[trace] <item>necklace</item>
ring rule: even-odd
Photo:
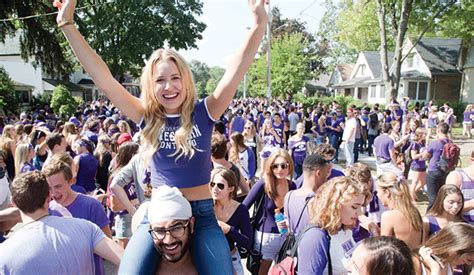
[[[22,228],[28,225],[36,222],[39,221],[44,218],[50,215],[48,214],[50,213],[46,214],[38,218],[37,219],[24,224],[23,224]]]

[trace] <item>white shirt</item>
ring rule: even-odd
[[[343,133],[343,135],[342,139],[347,142],[355,142],[355,136],[356,132],[355,130],[357,126],[357,122],[355,118],[353,117],[346,121]],[[349,133],[352,132],[352,134]]]

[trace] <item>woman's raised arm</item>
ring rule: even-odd
[[[55,1],[54,5],[60,10],[57,16],[57,21],[68,41],[76,57],[87,72],[92,78],[94,82],[113,104],[127,116],[135,122],[139,122],[145,112],[140,100],[129,93],[112,75],[106,64],[94,50],[89,45],[80,33],[75,26],[73,21],[76,4],[76,0],[65,0],[61,2]]]

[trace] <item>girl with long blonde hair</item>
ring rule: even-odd
[[[154,186],[166,185],[179,188],[181,192],[191,203],[196,221],[192,241],[194,259],[201,259],[194,263],[199,274],[232,274],[231,257],[223,234],[212,211],[213,205],[208,186],[211,168],[210,153],[210,143],[214,121],[218,119],[227,108],[235,94],[238,86],[253,61],[265,31],[268,18],[265,8],[265,0],[249,0],[248,4],[253,14],[254,23],[242,46],[229,63],[226,71],[214,92],[202,101],[198,101],[191,70],[184,59],[175,51],[168,49],[159,49],[152,53],[143,70],[141,81],[141,99],[133,97],[113,76],[105,63],[90,47],[74,25],[73,21],[75,5],[75,0],[67,0],[59,4],[59,11],[57,21],[77,57],[95,83],[121,112],[136,123],[140,123],[142,130],[146,166],[150,167],[151,181]],[[155,262],[140,260],[148,255],[157,260],[159,259],[154,250],[153,241],[147,231],[148,227],[145,220],[138,228],[131,240],[120,265],[120,273],[141,274],[154,269]],[[211,243],[214,250],[206,249]]]
[[[7,124],[3,129],[2,135],[0,139],[0,146],[6,153],[5,163],[9,179],[12,180],[15,176],[15,161],[14,159],[16,151],[16,133],[15,129],[13,125]]]
[[[371,196],[367,184],[346,176],[342,176],[331,179],[320,187],[315,196],[309,204],[310,223],[315,226],[305,232],[298,247],[298,273],[303,274],[326,274],[330,268],[333,274],[346,274],[345,266],[351,258],[352,252],[355,248],[356,244],[353,238],[351,229],[356,226],[357,219],[362,213],[362,209],[369,201]],[[331,267],[329,264],[329,253],[331,261]]]
[[[32,171],[36,170],[32,164],[32,160],[35,155],[35,153],[33,145],[28,143],[28,144],[23,143],[17,146],[15,156],[15,174],[18,175],[25,172]]]
[[[397,176],[390,172],[383,172],[377,179],[377,195],[380,200],[388,210],[383,213],[381,219],[381,235],[386,236],[393,236],[403,241],[412,249],[416,248],[422,243],[423,225],[421,216],[418,210],[412,203],[408,186],[406,180],[401,176]]]

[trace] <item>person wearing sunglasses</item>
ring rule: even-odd
[[[223,167],[218,167],[213,170],[211,174],[211,180],[209,186],[214,203],[214,210],[220,227],[225,235],[231,251],[234,270],[236,275],[243,275],[244,271],[241,263],[241,259],[237,247],[242,247],[249,251],[252,245],[253,233],[251,229],[249,213],[246,207],[233,199],[236,197],[238,187],[237,180],[233,172]]]
[[[291,180],[294,170],[294,166],[291,157],[287,151],[282,149],[277,149],[269,156],[263,169],[263,176],[251,189],[243,203],[249,210],[252,205],[259,206],[262,199],[261,207],[256,210],[256,218],[257,222],[256,231],[254,234],[254,250],[259,251],[261,246],[262,259],[259,274],[267,274],[272,262],[276,257],[287,235],[279,234],[279,230],[274,218],[275,209],[279,209],[283,214],[284,199],[286,194],[291,190],[297,189],[295,183]]]

